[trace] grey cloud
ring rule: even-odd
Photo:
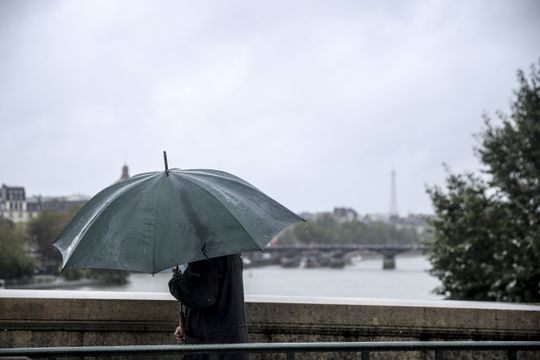
[[[390,169],[397,168],[400,211],[431,211],[423,184],[443,182],[445,161],[457,171],[478,166],[472,153],[473,133],[480,131],[482,111],[506,110],[517,68],[526,68],[540,56],[537,40],[540,33],[540,8],[536,1],[482,1],[471,3],[432,1],[401,2],[388,0],[369,3],[353,1],[260,2],[94,1],[24,1],[0,1],[0,75],[0,151],[11,156],[0,157],[1,182],[26,186],[28,193],[59,194],[78,192],[93,194],[116,179],[125,160],[133,173],[161,169],[161,151],[167,148],[172,166],[218,168],[240,175],[296,211],[330,209],[335,205],[351,206],[362,212],[385,212],[389,207]]]

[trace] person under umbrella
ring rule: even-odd
[[[187,316],[186,341],[196,342],[236,342],[247,341],[243,300],[242,265],[239,253],[250,251],[261,251],[280,232],[292,224],[305,220],[278,203],[244,180],[227,172],[209,169],[168,169],[167,154],[163,152],[165,171],[142,173],[103,189],[85,204],[65,228],[53,245],[61,252],[63,262],[62,270],[79,268],[114,269],[155,274],[179,264],[190,263],[184,274],[177,272],[171,282],[171,292],[178,299],[185,303],[188,309]]]
[[[202,260],[190,263],[183,273],[175,267],[172,278],[169,282],[170,293],[186,307],[185,325],[178,327],[175,333],[177,340],[190,344],[225,343],[243,343],[248,342],[248,334],[245,316],[243,282],[242,278],[243,262],[239,253],[225,256]],[[249,353],[224,353],[212,358],[221,360],[232,359],[249,360]],[[195,354],[184,357],[191,360],[201,360],[210,359],[210,355],[202,354]]]

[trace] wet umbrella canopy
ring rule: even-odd
[[[166,171],[140,174],[102,190],[82,208],[64,230],[54,245],[61,251],[63,259],[63,268],[95,268],[128,270],[153,274],[176,265],[203,259],[236,253],[263,249],[271,239],[288,226],[302,219],[242,179],[222,171],[198,169],[192,170],[168,169],[165,156]]]

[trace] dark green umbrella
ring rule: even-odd
[[[92,198],[74,217],[54,244],[62,252],[63,268],[94,268],[127,270],[154,274],[170,267],[198,260],[236,253],[263,249],[278,233],[290,225],[304,220],[281,205],[244,180],[225,172],[205,169],[184,170],[168,168],[165,154],[165,171],[139,174],[105,189]]]

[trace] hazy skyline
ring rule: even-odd
[[[512,92],[517,86],[516,69],[526,70],[540,58],[540,2],[534,0],[457,2],[453,1],[326,1],[216,2],[154,1],[0,1],[0,184],[25,186],[28,195],[66,195],[74,193],[93,195],[119,178],[125,162],[132,174],[163,169],[162,150],[167,150],[170,167],[220,169],[242,177],[294,211],[325,211],[337,206],[352,207],[361,213],[390,211],[390,170],[396,170],[397,204],[400,213],[432,211],[424,185],[443,184],[445,176],[443,161],[454,171],[479,169],[473,153],[474,137],[482,128],[482,113],[508,112]]]

